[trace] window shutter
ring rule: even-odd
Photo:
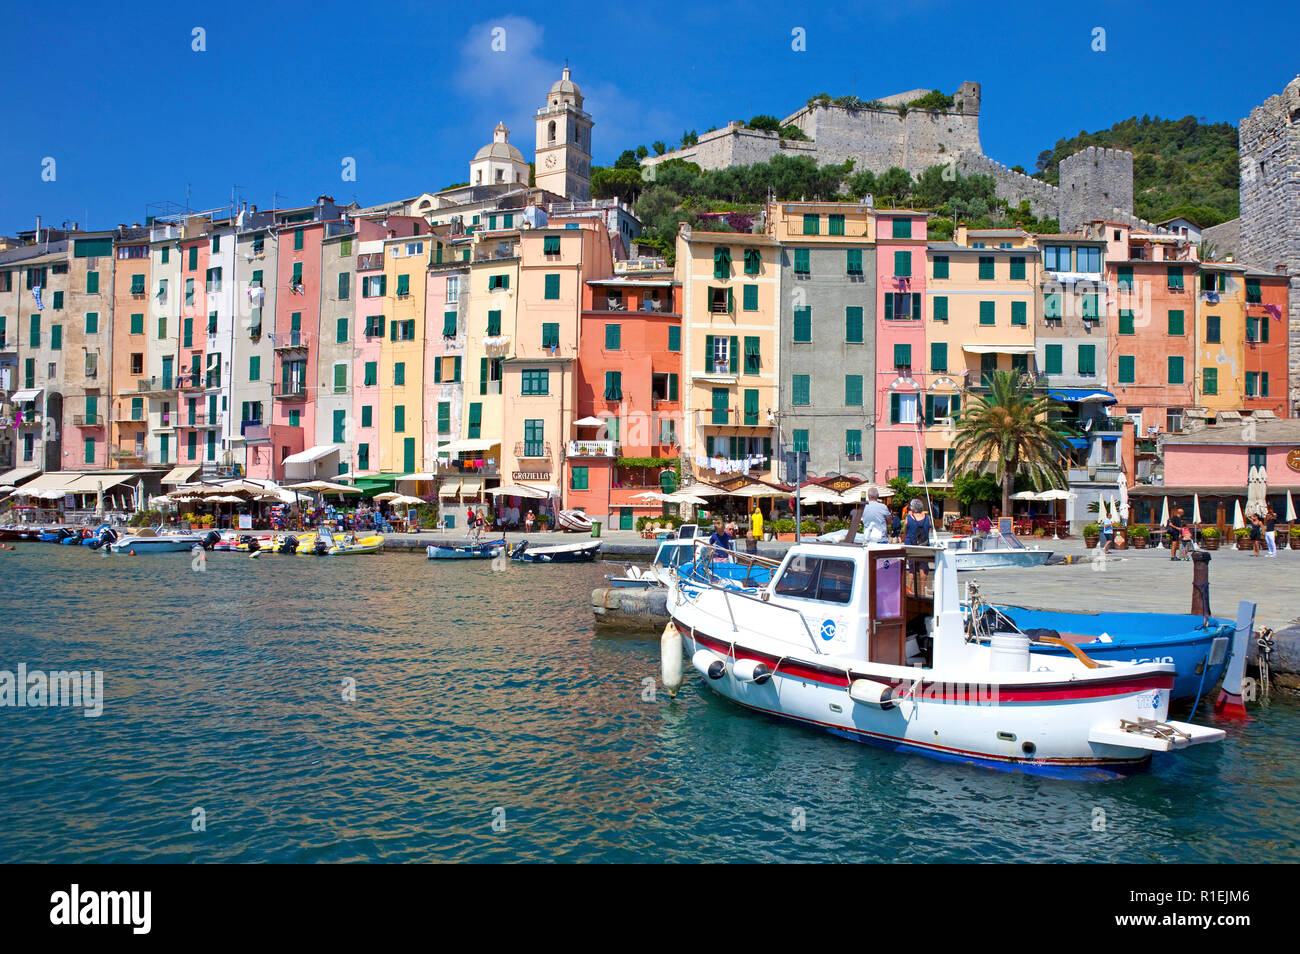
[[[995,302],[991,301],[981,301],[979,304],[979,325],[991,325],[995,324]]]
[[[713,369],[714,340],[714,336],[710,335],[705,337],[705,351],[704,360],[706,373],[712,373]]]
[[[890,394],[890,423],[895,424],[899,423],[901,416],[901,397],[899,393],[895,392]]]
[[[675,373],[669,374],[669,386],[668,399],[671,401],[679,401],[679,376]]]
[[[1134,328],[1134,318],[1132,310],[1120,310],[1118,317],[1118,333],[1121,335],[1132,335],[1135,333]]]
[[[442,364],[443,362],[441,358],[436,358],[433,363],[434,367],[434,383],[441,383],[442,379]]]
[[[727,302],[727,313],[734,313],[735,309],[734,302],[734,295],[732,287],[728,287],[726,290]]]
[[[895,251],[894,256],[894,275],[897,277],[910,277],[911,273],[911,255],[910,251]]]
[[[933,394],[926,394],[925,401],[925,424],[931,427],[934,423],[934,398]]]
[[[884,318],[887,320],[892,319],[894,314],[893,307],[893,299],[894,295],[890,292],[886,292],[885,295]]]
[[[851,343],[863,343],[863,309],[859,306],[847,306],[846,311],[846,326],[845,341]]]
[[[461,356],[455,356],[453,364],[453,382],[460,382],[461,378],[462,360]]]
[[[912,316],[913,320],[922,320],[922,295],[918,293],[911,294],[912,304]]]
[[[759,407],[759,393],[757,389],[746,389],[744,397],[744,407],[745,419],[744,423],[747,425],[757,425],[758,421]]]
[[[908,445],[900,445],[898,449],[898,476],[905,477],[911,479],[913,472],[913,448]]]
[[[947,343],[941,342],[932,342],[931,347],[931,370],[936,372],[947,371]]]
[[[1011,305],[1011,322],[1013,326],[1027,326],[1027,303],[1022,301],[1014,301]]]
[[[680,326],[670,326],[668,329],[668,350],[672,352],[680,352],[681,348],[681,330]]]
[[[947,321],[949,316],[948,311],[948,296],[937,296],[933,298],[932,309],[932,316],[935,321]]]
[[[488,380],[489,373],[488,364],[488,358],[485,357],[480,359],[480,372],[479,392],[481,396],[487,394]]]
[[[738,373],[739,363],[739,336],[730,336],[729,359],[729,372],[734,375]]]

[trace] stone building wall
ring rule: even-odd
[[[1123,150],[1090,146],[1062,160],[1059,167],[1060,197],[1060,225],[1063,232],[1077,231],[1091,218],[1114,218],[1113,211],[1133,215],[1133,154]]]
[[[1255,109],[1239,123],[1240,175],[1240,260],[1256,268],[1272,272],[1281,267],[1291,275],[1289,299],[1289,395],[1292,415],[1300,408],[1300,76]]]

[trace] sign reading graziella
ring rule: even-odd
[[[549,480],[550,476],[550,472],[531,472],[517,471],[512,473],[512,480]]]
[[[1293,470],[1300,471],[1300,446],[1288,452],[1286,459],[1287,465]]]

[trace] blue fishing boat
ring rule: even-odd
[[[427,545],[426,550],[428,559],[490,559],[507,551],[507,544],[505,538],[480,542],[438,543]]]
[[[1164,614],[1160,613],[1051,611],[998,604],[994,609],[1008,619],[1015,629],[1033,638],[1041,636],[1056,637],[1077,648],[1095,661],[1121,664],[1172,663],[1176,670],[1172,697],[1174,701],[1192,701],[1207,694],[1222,678],[1227,667],[1235,624],[1233,620],[1185,614]],[[1068,646],[1044,645],[1034,651],[1058,656],[1070,654]],[[1002,629],[1014,632],[1003,624]]]

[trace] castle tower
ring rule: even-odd
[[[1063,232],[1076,232],[1089,220],[1114,218],[1117,211],[1130,215],[1133,211],[1133,154],[1123,150],[1090,146],[1061,161],[1059,167],[1060,197],[1060,227]]]
[[[1300,77],[1295,78],[1277,95],[1270,97],[1239,123],[1240,201],[1240,251],[1242,260],[1258,270],[1289,272],[1289,396],[1292,414],[1300,413]]]
[[[581,90],[570,78],[570,70],[566,66],[560,79],[551,87],[545,105],[536,112],[535,186],[563,196],[573,201],[590,201],[590,180],[591,140],[590,135],[593,122],[589,114],[584,111]]]
[[[470,184],[475,186],[495,184],[519,184],[526,187],[528,183],[528,165],[519,149],[508,143],[509,130],[502,122],[494,128],[493,141],[480,149],[470,164]]]

